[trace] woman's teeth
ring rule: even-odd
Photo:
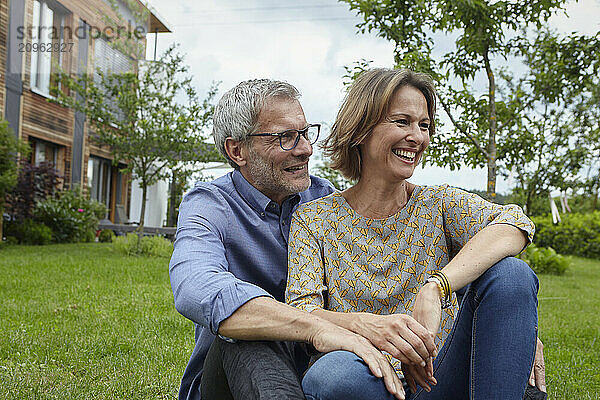
[[[397,156],[401,158],[405,159],[409,161],[413,161],[415,158],[416,153],[414,152],[404,150],[394,149],[391,151]]]

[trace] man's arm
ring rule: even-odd
[[[377,377],[383,379],[388,391],[398,399],[404,399],[404,393],[402,385],[393,369],[383,354],[379,351],[366,339],[317,316],[266,297],[258,297],[247,302],[221,323],[218,332],[222,335],[230,338],[244,340],[271,340],[304,342],[312,344],[317,351],[325,353],[338,350],[350,351],[363,359],[373,374]]]
[[[184,198],[179,211],[178,228],[169,270],[170,279],[177,311],[195,323],[208,328],[213,334],[217,334],[220,323],[229,316],[238,308],[253,298],[270,295],[267,291],[253,284],[240,280],[230,272],[225,249],[227,226],[233,219],[230,209],[223,198],[212,188],[207,184],[198,186]]]
[[[545,381],[545,365],[543,353],[543,344],[538,336],[536,346],[536,350],[534,362],[531,373],[530,374],[529,385],[537,387],[540,391],[545,392],[547,391]]]

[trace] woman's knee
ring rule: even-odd
[[[370,380],[380,380],[371,374],[365,363],[357,356],[351,352],[343,351],[335,351],[326,354],[321,357],[309,368],[304,377],[302,383],[303,389],[308,398],[323,400],[348,399],[348,398],[359,399],[361,392],[366,392],[366,387]]]
[[[536,298],[539,286],[538,278],[531,268],[524,261],[514,257],[506,257],[488,269],[479,279],[484,286],[489,286],[494,288],[500,293],[505,296],[512,297],[517,299],[523,297]]]

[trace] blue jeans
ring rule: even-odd
[[[407,400],[458,399],[519,400],[523,398],[534,357],[537,333],[537,303],[538,279],[531,269],[521,260],[510,257],[501,260],[468,286],[462,300],[459,313],[452,330],[434,362],[434,375],[438,382],[429,393],[418,387],[416,393],[407,392]],[[386,389],[382,380],[372,375],[364,362],[351,352],[337,351],[323,355],[313,364],[303,379],[302,386],[308,400],[320,400],[353,399],[358,400],[393,399]]]

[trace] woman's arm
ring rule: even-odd
[[[506,257],[517,255],[530,242],[525,232],[515,226],[504,223],[498,223],[486,226],[477,233],[465,244],[457,254],[441,271],[447,276],[453,291],[459,290],[479,277],[489,268],[496,263]]]

